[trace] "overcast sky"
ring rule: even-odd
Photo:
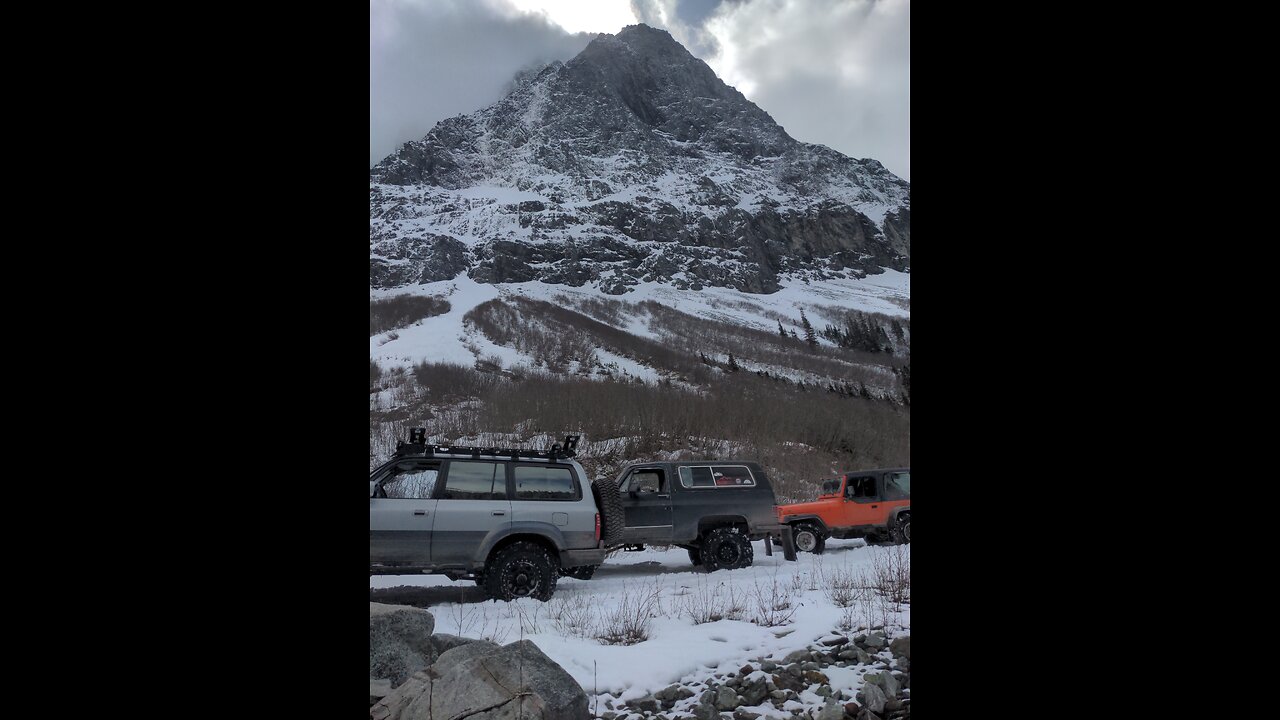
[[[480,109],[502,98],[518,70],[576,56],[597,32],[612,33],[638,21],[667,30],[696,56],[706,61],[719,77],[769,113],[794,139],[828,146],[854,158],[874,157],[900,177],[910,180],[910,57],[909,0],[370,0],[370,165],[375,164],[403,142],[423,137],[439,120]]]

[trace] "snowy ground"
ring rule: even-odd
[[[762,542],[754,543],[755,561],[751,568],[707,573],[692,567],[684,549],[616,553],[588,582],[561,577],[555,596],[547,604],[528,599],[509,603],[485,601],[472,581],[451,581],[442,576],[373,576],[370,589],[395,588],[370,597],[381,602],[411,601],[429,606],[436,619],[436,632],[491,639],[503,643],[529,638],[577,680],[603,711],[607,700],[638,698],[678,682],[686,684],[739,670],[748,661],[764,657],[779,661],[787,654],[838,633],[852,634],[885,624],[891,637],[910,633],[910,604],[895,605],[868,591],[844,609],[836,605],[832,586],[842,578],[856,578],[895,558],[909,560],[909,547],[866,546],[861,540],[830,540],[823,555],[800,553],[796,562],[787,562],[776,547],[774,556],[765,556]],[[594,636],[620,616],[649,617],[648,639],[633,645],[605,645]],[[858,691],[865,668],[836,668],[824,668],[834,690]],[[730,598],[739,600],[742,619],[694,623],[698,608],[723,607]],[[778,718],[792,716],[767,703],[745,709]],[[805,707],[820,707],[823,699],[813,693],[814,686],[799,696]],[[790,608],[775,612],[761,606],[763,598],[772,607],[789,604]]]
[[[370,290],[370,299],[383,299],[398,295],[432,295],[447,299],[453,307],[449,313],[426,319],[413,326],[370,337],[370,357],[386,368],[412,365],[422,361],[459,363],[469,366],[479,357],[498,357],[505,366],[528,365],[531,360],[514,349],[495,345],[479,333],[464,326],[463,317],[473,308],[491,299],[518,296],[554,302],[557,294],[583,299],[596,297],[630,303],[652,300],[693,315],[775,332],[778,321],[774,312],[798,321],[802,308],[822,327],[818,306],[831,306],[909,318],[910,275],[891,270],[859,280],[841,279],[805,283],[790,280],[777,292],[767,295],[744,293],[728,288],[708,287],[698,291],[682,290],[663,283],[643,283],[622,296],[611,296],[589,287],[578,288],[534,282],[493,285],[477,283],[464,274],[452,280],[387,290]],[[657,338],[641,320],[624,329],[637,335]],[[653,371],[633,363],[624,369],[647,378]]]

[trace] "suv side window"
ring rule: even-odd
[[[397,464],[384,476],[376,492],[376,497],[391,499],[426,499],[432,497],[439,474],[439,463],[425,463],[418,461],[406,461]]]
[[[515,496],[516,500],[580,500],[580,494],[571,469],[566,467],[534,466],[514,466]]]
[[[748,487],[756,484],[750,470],[744,466],[682,466],[678,470],[682,487],[689,488],[716,487]]]
[[[469,461],[450,461],[444,489],[441,499],[480,500],[506,499],[506,478],[505,468],[501,463]]]
[[[865,502],[876,498],[875,485],[875,479],[872,477],[857,477],[853,478],[849,478],[845,496],[854,501]]]

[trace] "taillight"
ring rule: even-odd
[[[595,538],[598,542],[601,537],[601,518],[600,513],[595,513]]]

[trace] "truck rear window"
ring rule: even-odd
[[[756,484],[750,470],[744,466],[682,466],[678,469],[682,488],[741,487],[748,487]]]

